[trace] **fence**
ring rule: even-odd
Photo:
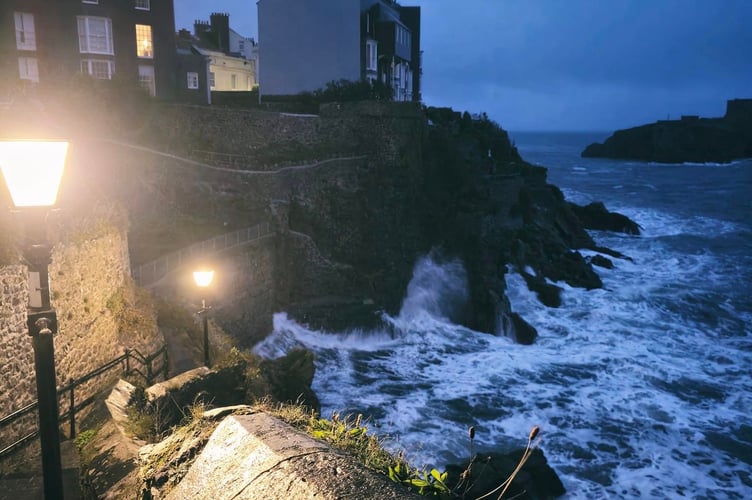
[[[150,287],[167,275],[186,265],[194,263],[197,258],[203,256],[250,242],[272,234],[269,222],[265,222],[252,227],[221,235],[195,244],[164,256],[151,262],[144,264],[133,269],[132,274],[135,281],[140,287]]]
[[[70,427],[69,438],[73,439],[76,435],[76,413],[94,402],[97,395],[91,396],[80,402],[75,403],[75,388],[105,373],[118,366],[123,366],[123,374],[127,376],[137,374],[143,378],[147,386],[151,385],[160,374],[167,380],[168,372],[167,345],[163,345],[159,350],[149,356],[145,356],[135,349],[126,349],[124,354],[77,379],[70,379],[67,384],[57,389],[58,401],[62,400],[63,395],[67,394],[69,405],[68,410],[58,417],[59,422],[67,419]],[[39,405],[37,400],[28,405],[0,419],[0,431],[25,416],[35,411]],[[39,434],[37,429],[13,443],[0,450],[0,459],[7,457],[35,438]],[[135,360],[145,368],[146,373],[135,367],[131,366],[130,360]],[[161,357],[161,366],[154,368],[154,361]]]

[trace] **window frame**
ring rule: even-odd
[[[139,10],[150,11],[150,0],[135,0],[134,3],[134,9]],[[140,4],[146,4],[144,5],[138,5]]]
[[[139,85],[143,88],[147,90],[152,97],[156,96],[156,74],[154,65],[146,64],[139,64],[138,67]],[[143,70],[150,70],[147,72],[141,71]],[[151,77],[148,79],[144,77]]]
[[[37,57],[19,56],[18,60],[19,78],[22,80],[26,80],[30,81],[34,83],[39,83],[39,69]],[[30,62],[33,62],[34,71],[29,72]]]
[[[377,71],[378,67],[377,61],[378,59],[378,42],[370,39],[366,41],[366,71]]]
[[[154,59],[153,30],[152,25],[142,24],[135,24],[136,42],[136,53],[138,58],[145,59]],[[143,29],[148,27],[148,33]]]
[[[199,81],[199,77],[198,72],[187,72],[186,74],[187,84],[187,88],[191,90],[198,90],[200,85]]]
[[[216,76],[215,72],[211,71],[209,73],[209,84],[211,89],[215,88],[216,86]]]
[[[110,18],[98,16],[77,16],[77,20],[79,43],[79,52],[83,54],[95,54],[114,55],[114,40],[112,28],[112,21]],[[92,50],[91,46],[92,36],[90,26],[92,21],[104,21],[105,32],[103,37],[105,42],[105,51],[97,50]],[[81,33],[82,22],[84,23],[85,33]],[[84,48],[82,43],[84,39],[86,43]]]
[[[92,78],[100,80],[111,80],[115,72],[115,66],[114,61],[106,59],[81,59],[80,64],[82,73],[92,77]],[[97,76],[97,72],[93,70],[95,64],[107,64],[107,76],[103,77]],[[86,64],[86,72],[83,68],[84,64]]]
[[[18,11],[14,11],[14,22],[16,42],[16,48],[19,50],[26,50],[37,51],[35,24],[34,14],[32,13]],[[30,30],[27,25],[27,21],[30,25]]]

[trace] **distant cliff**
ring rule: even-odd
[[[736,99],[727,101],[727,111],[723,118],[701,118],[697,116],[684,116],[679,120],[661,120],[654,123],[617,131],[603,143],[592,143],[582,153],[582,157],[598,157],[670,163],[697,162],[725,163],[738,159],[752,157],[752,99]]]

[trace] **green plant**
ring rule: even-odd
[[[401,483],[421,495],[428,496],[437,496],[441,498],[452,498],[452,493],[445,482],[449,473],[445,472],[441,473],[435,468],[431,469],[430,473],[425,470],[418,470],[411,467],[402,461],[398,461],[395,465],[388,468],[388,476],[392,481]]]
[[[97,430],[93,429],[89,429],[78,434],[75,439],[74,442],[79,451],[79,452],[97,435]]]

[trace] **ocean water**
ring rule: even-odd
[[[527,290],[522,278],[511,270],[506,279],[512,308],[538,329],[539,337],[534,346],[518,346],[506,338],[475,332],[448,322],[448,308],[466,293],[465,274],[461,262],[436,262],[428,255],[418,261],[399,316],[384,318],[390,327],[377,331],[318,332],[309,330],[278,313],[272,335],[255,349],[260,354],[273,358],[300,344],[313,350],[318,358],[314,388],[321,398],[324,417],[334,412],[367,414],[372,430],[388,437],[387,444],[394,450],[403,450],[412,464],[443,467],[448,463],[464,462],[470,454],[467,427],[476,427],[475,451],[524,446],[531,426],[541,426],[540,446],[568,489],[567,498],[752,498],[752,160],[723,165],[669,165],[582,158],[578,154],[590,142],[604,139],[607,134],[510,134],[525,160],[549,167],[549,182],[560,187],[569,200],[582,204],[597,200],[637,221],[644,228],[641,237],[593,231],[597,244],[623,252],[630,260],[614,259],[614,270],[597,268],[605,287],[587,292],[564,285],[562,307],[546,308]]]

